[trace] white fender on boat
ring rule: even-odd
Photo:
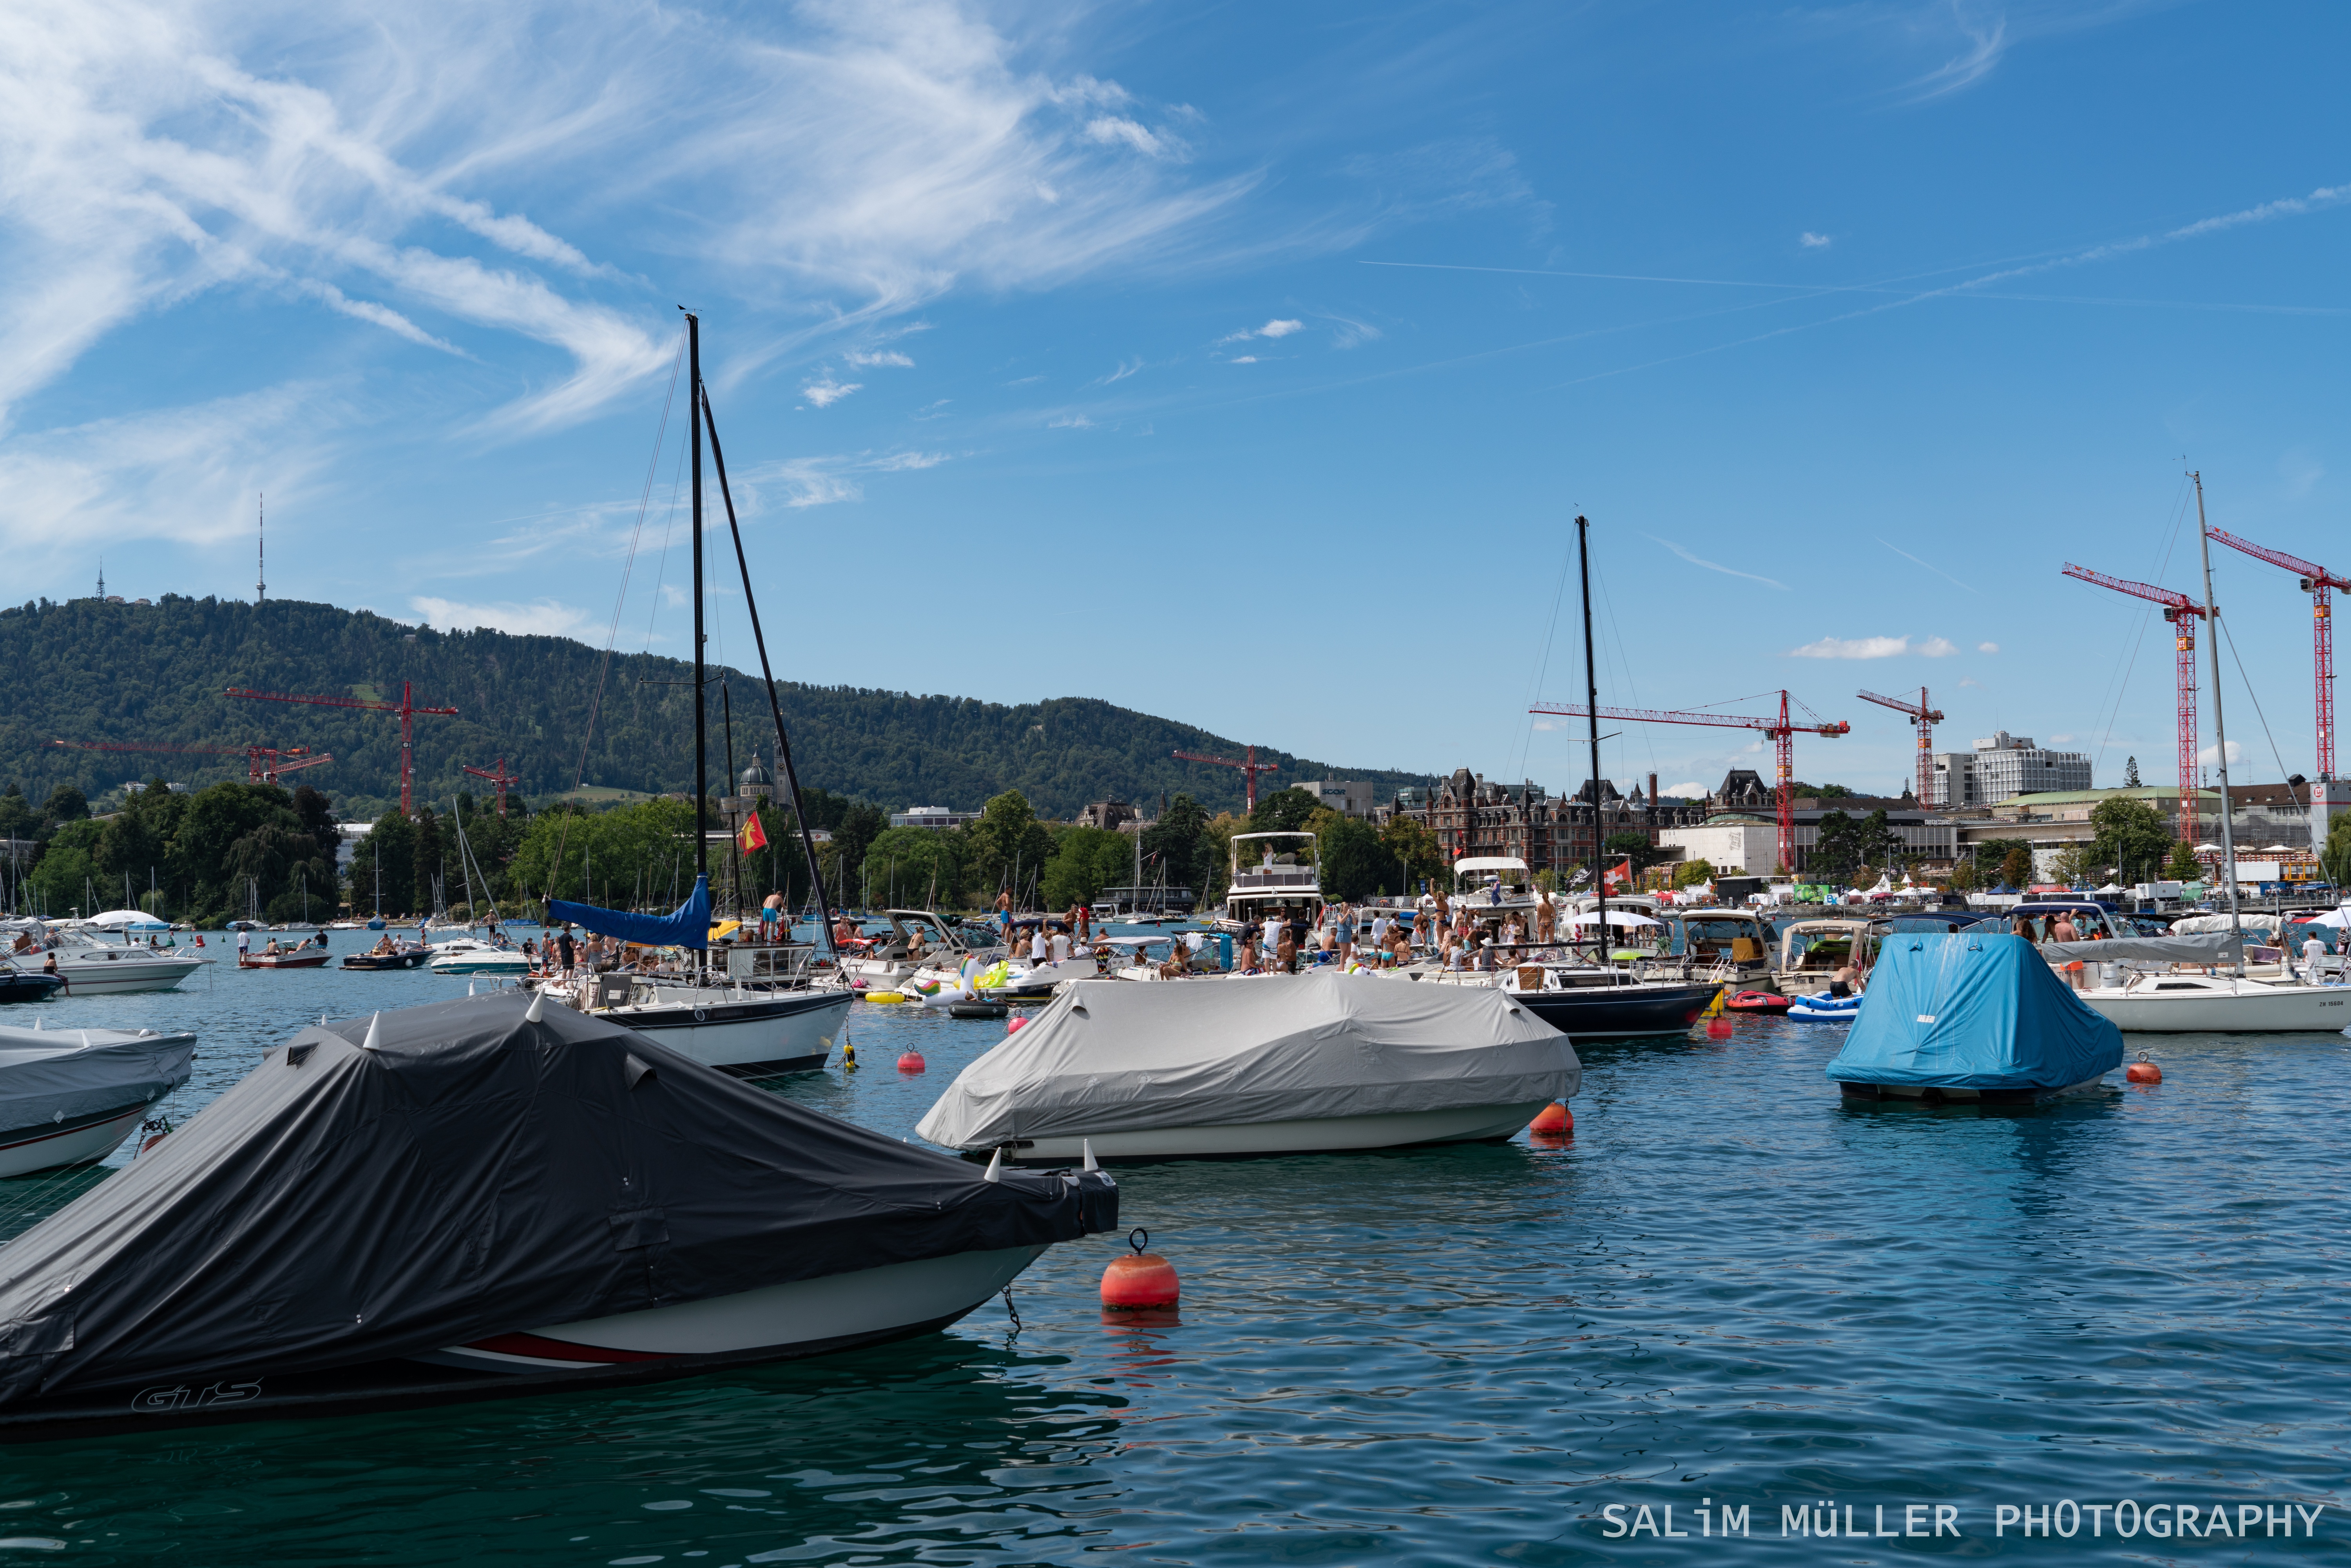
[[[543,1021],[543,1010],[545,993],[542,989],[534,993],[532,1001],[525,1015],[525,1022],[537,1023]]]
[[[992,1183],[1000,1183],[1001,1163],[1001,1146],[993,1152],[989,1163],[983,1176],[983,1180]]]

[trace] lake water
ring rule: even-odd
[[[0,1559],[116,1563],[729,1564],[1887,1563],[1935,1556],[2090,1563],[2350,1561],[2345,1415],[2351,1407],[2342,1145],[2351,1044],[2339,1037],[2150,1039],[2168,1082],[2038,1112],[1844,1108],[1822,1072],[1841,1030],[1741,1018],[1729,1036],[1590,1049],[1573,1141],[1376,1155],[1143,1166],[1121,1172],[1123,1212],[1183,1273],[1182,1310],[1157,1322],[1103,1314],[1094,1296],[1112,1239],[1054,1249],[1015,1286],[1019,1326],[995,1302],[944,1335],[833,1358],[643,1388],[388,1416],[0,1448]],[[7,1022],[195,1028],[199,1074],[171,1109],[192,1112],[304,1021],[460,994],[465,982],[425,975],[212,971],[183,991],[9,1008]],[[851,1026],[864,1068],[807,1075],[782,1092],[817,1108],[903,1136],[956,1071],[1001,1037],[1002,1026],[860,1003]],[[1784,1510],[1860,1538],[1782,1537]],[[930,1071],[905,1078],[889,1065],[910,1044]],[[2197,1535],[2172,1533],[2175,1504],[2193,1507]],[[1726,1504],[1747,1533],[1719,1535]]]

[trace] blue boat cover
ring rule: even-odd
[[[1869,976],[1865,999],[1842,1051],[1824,1069],[1833,1081],[1982,1090],[2056,1089],[2085,1082],[2118,1067],[2124,1055],[2121,1031],[2090,1008],[2059,978],[2032,943],[2010,935],[1961,933],[1951,935],[1905,934],[1887,938]]]
[[[546,902],[549,924],[567,922],[581,925],[588,931],[641,945],[705,949],[711,923],[711,904],[705,876],[698,875],[689,898],[671,915],[660,916],[619,911],[550,898]]]

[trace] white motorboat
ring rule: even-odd
[[[57,945],[45,952],[21,952],[12,955],[22,967],[48,969],[48,959],[55,957],[55,971],[65,983],[62,994],[69,996],[171,989],[211,961],[183,950],[153,948],[131,941],[119,945],[105,942],[78,932],[56,938]]]
[[[883,912],[892,930],[862,956],[841,957],[839,971],[851,981],[862,979],[870,986],[900,981],[923,973],[931,982],[956,974],[966,957],[1000,957],[1000,949],[984,947],[967,940],[959,926],[951,925],[933,910],[893,909]]]
[[[1262,926],[1271,923],[1318,925],[1323,902],[1320,888],[1316,835],[1302,831],[1267,831],[1234,834],[1230,841],[1229,882],[1223,912],[1214,922],[1217,928],[1235,934],[1252,925]],[[1252,850],[1259,857],[1256,865],[1244,865],[1242,857]]]
[[[967,1067],[916,1126],[918,1136],[965,1154],[1028,1163],[1217,1156],[1369,1149],[1504,1138],[1523,1128],[1544,1104],[1573,1094],[1582,1070],[1566,1037],[1495,988],[1382,984],[1370,977],[1327,972],[1231,984],[1139,986],[1096,980],[1071,984],[1025,1028]]]
[[[103,1160],[137,1129],[155,1102],[187,1081],[195,1035],[97,1029],[49,1029],[0,1027],[0,1178]]]
[[[528,956],[514,946],[470,938],[458,938],[434,945],[434,956],[427,966],[433,973],[454,976],[487,975],[518,977],[528,974],[532,964]]]
[[[1780,960],[1772,974],[1776,990],[1791,995],[1827,988],[1837,970],[1850,967],[1865,973],[1871,965],[1879,939],[1872,921],[1862,917],[1833,917],[1793,922],[1782,930]]]
[[[823,1068],[851,1011],[855,993],[844,988],[781,988],[664,984],[623,971],[579,977],[566,985],[542,985],[542,992],[578,1009],[628,1028],[698,1061],[737,1077],[762,1077]]]
[[[2126,1032],[2205,1032],[2219,1033],[2333,1032],[2351,1025],[2351,986],[2303,984],[2190,973],[2156,973],[2131,977],[2121,985],[2083,990],[2081,999]]]

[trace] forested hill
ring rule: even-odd
[[[412,627],[371,613],[298,601],[244,602],[169,596],[150,606],[81,600],[0,610],[0,784],[17,779],[36,802],[64,783],[95,798],[126,780],[157,775],[198,786],[246,775],[240,756],[108,754],[54,746],[56,740],[239,747],[253,743],[332,752],[335,761],[297,777],[334,797],[339,816],[369,817],[397,802],[399,719],[389,713],[227,698],[225,687],[398,701],[405,680],[418,703],[458,708],[457,716],[415,719],[417,787],[426,800],[489,788],[460,770],[505,761],[533,799],[572,789],[599,674],[600,651],[572,639]],[[1241,807],[1244,783],[1238,770],[1174,760],[1176,748],[1239,756],[1238,742],[1188,726],[1080,697],[1008,706],[949,696],[789,685],[781,698],[802,783],[895,810],[916,804],[970,810],[1004,789],[1019,789],[1041,815],[1066,818],[1096,799],[1144,800],[1183,790],[1212,810]],[[589,786],[659,793],[691,788],[693,744],[688,665],[664,657],[614,655],[584,773]],[[1427,776],[1332,765],[1261,750],[1281,767],[1271,787],[1332,778],[1369,779],[1385,787],[1429,781]],[[756,677],[731,683],[738,768],[755,744],[768,755],[771,727]],[[716,690],[711,695],[711,789],[721,791],[725,753]]]

